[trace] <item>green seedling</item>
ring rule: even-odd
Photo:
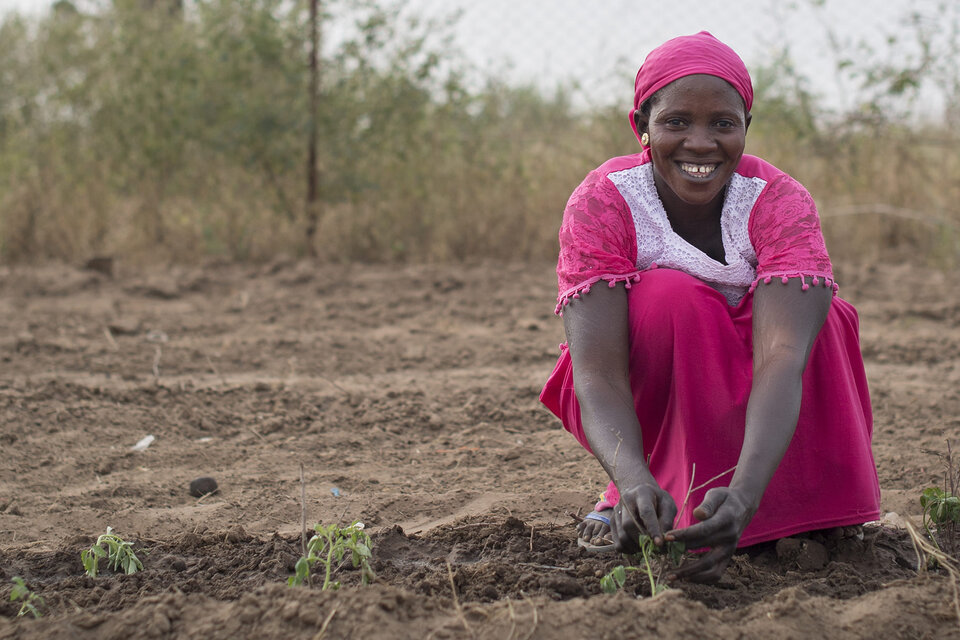
[[[951,524],[960,524],[960,497],[956,496],[937,487],[931,487],[923,490],[920,500],[923,511],[924,523],[928,530],[931,526],[940,527]]]
[[[332,581],[332,574],[334,570],[334,562],[341,563],[349,551],[353,567],[360,567],[362,584],[367,585],[376,577],[369,563],[372,554],[370,536],[363,531],[364,523],[356,521],[345,527],[341,527],[335,524],[326,526],[318,524],[314,527],[316,533],[307,544],[307,555],[299,559],[295,566],[295,574],[288,579],[288,586],[299,586],[310,581],[312,567],[318,562],[324,566],[324,579],[321,590],[331,589],[336,591],[340,586],[340,581]]]
[[[923,490],[920,499],[920,503],[923,510],[922,517],[923,526],[929,538],[938,551],[945,552],[954,552],[957,544],[957,533],[960,526],[960,497],[937,487],[930,487]]]
[[[937,454],[941,459],[944,467],[944,487],[929,487],[923,490],[920,499],[922,510],[922,520],[925,531],[935,547],[942,552],[955,555],[960,548],[960,469],[956,465],[950,442],[947,441],[947,455]]]
[[[657,547],[650,536],[641,533],[639,540],[640,552],[631,556],[636,563],[642,560],[642,566],[620,565],[615,567],[601,579],[601,590],[606,593],[614,593],[623,587],[626,581],[627,572],[634,571],[644,571],[650,583],[651,596],[655,596],[669,588],[661,579],[666,559],[676,567],[680,562],[686,546],[680,542],[666,542],[662,547]],[[659,562],[653,561],[658,555],[663,559]]]
[[[20,617],[29,613],[35,618],[43,617],[38,608],[45,606],[44,599],[36,594],[28,588],[23,578],[16,576],[11,579],[14,584],[10,597],[11,602],[21,601],[21,607],[17,615]]]
[[[107,558],[109,568],[115,572],[119,569],[128,575],[143,569],[143,565],[132,550],[132,543],[127,542],[112,532],[112,527],[107,527],[106,533],[99,536],[95,544],[88,550],[81,551],[81,559],[87,575],[96,578],[98,571],[98,563],[101,558]]]

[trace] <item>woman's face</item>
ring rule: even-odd
[[[673,207],[712,205],[722,202],[723,190],[736,168],[744,151],[745,137],[750,120],[741,97],[733,87],[723,79],[710,75],[691,75],[678,79],[657,92],[648,115],[637,112],[638,131],[648,132],[656,185],[668,211]]]

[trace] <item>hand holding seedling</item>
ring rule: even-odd
[[[738,541],[756,509],[740,491],[726,487],[717,487],[706,492],[703,502],[694,510],[693,515],[699,522],[686,528],[667,531],[664,538],[669,542],[681,542],[688,548],[710,548],[705,554],[671,572],[668,579],[683,579],[695,582],[714,582],[720,579],[727,565],[735,553]]]
[[[677,512],[677,506],[670,494],[663,490],[652,477],[648,481],[635,485],[621,492],[621,498],[613,513],[611,524],[613,539],[619,551],[626,553],[635,553],[639,551],[638,541],[641,535],[648,535],[655,546],[660,547],[664,542],[664,534],[673,527]]]

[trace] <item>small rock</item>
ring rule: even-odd
[[[803,571],[812,571],[822,569],[829,560],[829,553],[823,544],[810,539],[788,538],[779,539],[776,545],[776,554],[782,566],[791,569],[795,568]]]
[[[224,536],[224,541],[230,543],[237,543],[242,542],[247,539],[247,535],[243,527],[238,525],[237,527],[227,532]]]
[[[829,562],[829,553],[824,545],[813,540],[806,540],[798,560],[798,564],[801,570],[808,571],[813,571],[821,569]]]
[[[214,478],[207,476],[203,476],[197,478],[190,482],[189,491],[192,496],[199,498],[205,495],[218,492],[218,484]]]
[[[140,320],[136,318],[122,318],[117,318],[107,324],[108,328],[114,335],[135,335],[140,332],[142,324]]]
[[[114,273],[114,261],[113,257],[107,256],[96,256],[86,261],[84,265],[85,269],[94,271],[110,277],[112,277]]]
[[[563,597],[577,597],[583,595],[583,587],[579,582],[570,576],[552,576],[545,579],[541,582],[541,586],[545,589],[554,592]]]

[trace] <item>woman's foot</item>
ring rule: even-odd
[[[616,549],[611,536],[610,516],[612,516],[612,509],[606,509],[599,511],[592,511],[577,525],[578,539],[578,545],[590,551],[607,551]]]

